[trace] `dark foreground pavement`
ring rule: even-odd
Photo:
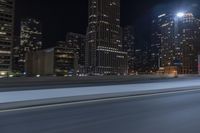
[[[200,133],[200,90],[195,92],[189,92],[169,94],[155,95],[144,96],[124,99],[113,100],[109,101],[101,101],[90,103],[79,103],[72,105],[63,105],[51,107],[44,107],[32,109],[18,110],[0,112],[0,133]]]

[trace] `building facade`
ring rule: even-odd
[[[25,66],[25,70],[27,75],[30,76],[34,76],[39,75],[43,76],[54,75],[54,49],[47,49],[49,50],[32,51],[26,53],[25,60],[26,58]]]
[[[177,57],[174,55],[176,54],[175,51],[177,45],[175,43],[175,26],[174,15],[166,13],[156,16],[156,18],[152,21],[153,27],[152,25],[153,30],[152,33],[151,52],[151,62],[152,66],[151,66],[153,71],[157,71],[160,67],[170,66],[174,66],[176,63]]]
[[[85,60],[86,58],[85,59],[86,53],[85,55],[86,51],[85,49],[86,47],[86,36],[81,34],[75,33],[67,33],[66,40],[67,46],[70,48],[74,49],[77,57],[78,59],[77,58],[78,62],[78,74],[86,74]]]
[[[28,75],[33,75],[31,76],[39,75],[46,76],[50,75],[63,76],[75,76],[77,72],[78,66],[78,62],[75,50],[72,48],[70,48],[68,47],[66,42],[60,41],[59,41],[54,48],[46,49],[44,50],[28,52],[26,55],[26,71]]]
[[[177,45],[180,47],[181,51],[182,52],[176,52],[181,55],[181,60],[180,73],[187,74],[197,74],[198,72],[198,57],[200,50],[200,20],[193,15],[192,13],[188,12],[182,16],[177,17],[176,24],[177,22],[177,33],[176,37],[178,41],[177,40]]]
[[[26,53],[30,52],[35,51],[41,50],[42,46],[42,29],[41,22],[39,20],[30,18],[26,18],[28,19],[23,19],[21,22],[20,40],[19,53],[19,66],[17,66],[19,72],[25,72],[25,61],[26,63],[25,57]]]
[[[13,50],[12,55],[12,62],[13,60],[12,66],[12,70],[13,72],[17,72],[19,69],[19,65],[21,64],[19,64],[20,50],[19,48],[20,44],[20,36],[15,35],[14,38]]]
[[[14,26],[14,6],[15,1],[13,0],[1,0],[0,3],[0,76],[3,76],[7,74],[5,73],[11,72],[12,68],[12,50],[13,44]]]
[[[120,24],[120,0],[89,0],[89,6],[88,12],[89,12],[87,36],[86,55],[86,66],[88,67],[88,71],[98,75],[126,74],[127,72],[127,53],[123,51],[122,40],[122,36]]]
[[[200,29],[199,19],[195,18],[193,14],[189,12],[184,12],[186,13],[177,14],[167,13],[159,15],[155,20],[153,20],[154,29],[152,33],[151,57],[152,64],[155,64],[151,67],[155,70],[160,68],[171,67],[177,67],[177,70],[179,74],[194,74],[198,73],[198,55],[200,51],[199,49],[200,33],[199,35]]]
[[[162,21],[162,17],[163,17],[167,14],[162,14],[158,16],[157,16],[152,20],[151,37],[151,44],[150,53],[151,53],[149,62],[150,62],[151,65],[150,68],[153,72],[159,71],[158,70],[160,66],[160,60],[161,44],[161,40],[162,36],[160,28],[161,26],[159,25],[163,24],[159,22]]]
[[[131,73],[135,73],[135,69],[134,65],[135,61],[135,51],[136,47],[135,44],[134,29],[132,26],[127,26],[123,28],[123,36],[122,40],[123,38],[122,42],[124,51],[127,52],[128,68],[128,73],[131,74]]]
[[[70,45],[66,42],[59,41],[61,42],[57,42],[57,44],[55,48],[54,49],[54,73],[59,76],[72,75],[76,75],[78,70],[78,55],[76,53],[76,49],[72,48],[74,47],[68,46]]]
[[[143,65],[144,67],[143,62],[143,50],[141,49],[137,49],[139,48],[135,49],[134,62],[134,69],[135,73],[138,73],[143,71]]]

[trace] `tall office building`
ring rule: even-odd
[[[181,13],[177,14],[167,13],[159,15],[154,21],[153,19],[154,30],[152,33],[152,43],[151,47],[152,65],[154,62],[154,68],[159,67],[168,67],[166,68],[173,67],[177,67],[178,73],[185,74],[193,74],[198,72],[198,57],[199,51],[200,53],[199,47],[200,27],[199,19],[195,18],[193,14],[188,12],[186,13]]]
[[[15,35],[14,38],[13,48],[12,55],[12,62],[13,60],[12,67],[12,71],[15,72],[19,69],[19,64],[20,50],[19,48],[20,44],[20,36]]]
[[[14,0],[1,0],[0,3],[0,76],[5,76],[7,72],[10,72],[12,68],[12,51],[13,43],[14,25]]]
[[[127,52],[128,56],[128,72],[130,73],[134,73],[135,69],[134,65],[135,59],[135,51],[136,47],[135,44],[134,29],[132,26],[127,26],[123,28],[123,36],[122,40],[123,38],[122,42],[124,51]]]
[[[159,15],[157,18],[157,16],[152,20],[151,33],[151,42],[150,53],[151,53],[149,62],[150,62],[151,65],[150,68],[153,72],[159,71],[158,70],[160,66],[160,56],[161,44],[161,40],[162,36],[160,28],[161,27],[160,25],[162,20],[162,16],[163,17],[167,14],[161,14],[163,15]]]
[[[127,73],[127,53],[123,51],[122,42],[122,37],[120,23],[120,0],[89,0],[89,12],[87,36],[86,55],[86,64],[89,70],[89,72],[92,72],[96,74],[104,75],[119,74],[123,74]]]
[[[25,72],[25,65],[26,59],[25,61],[25,56],[27,52],[36,51],[40,50],[42,47],[42,31],[41,22],[39,20],[30,18],[26,18],[28,19],[23,19],[21,22],[20,42],[19,52],[20,54],[19,59],[18,63],[19,62],[18,70],[22,72]]]
[[[175,43],[175,28],[174,15],[166,13],[165,13],[156,17],[152,22],[152,33],[151,52],[151,67],[153,71],[157,71],[160,67],[173,66],[175,65],[177,59],[175,55],[176,44]]]
[[[66,40],[67,46],[73,48],[77,56],[78,60],[78,68],[79,74],[83,74],[86,73],[85,64],[85,57],[86,49],[85,51],[86,43],[86,36],[81,34],[75,33],[70,33],[72,32],[68,33],[67,32]]]
[[[162,67],[171,66],[175,66],[176,64],[177,57],[175,56],[176,54],[176,50],[175,52],[177,46],[175,42],[175,27],[174,16],[170,14],[166,14],[165,17],[163,14],[163,16],[161,15],[159,19],[159,24],[161,35],[162,33],[161,40],[161,49],[160,58],[159,60],[161,64],[159,65]]]
[[[194,16],[191,12],[187,12],[181,15],[180,13],[175,22],[177,25],[176,30],[177,34],[176,32],[177,45],[181,48],[181,52],[178,52],[176,53],[181,55],[181,62],[180,73],[187,74],[197,74],[198,72],[198,56],[200,52],[200,20]]]

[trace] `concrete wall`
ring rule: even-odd
[[[31,77],[14,78],[10,78],[0,79],[0,90],[5,87],[5,88],[10,87],[16,87],[14,88],[21,87],[30,87],[37,86],[41,88],[43,86],[48,86],[50,89],[50,86],[61,85],[67,85],[65,86],[72,85],[79,85],[79,86],[83,85],[87,85],[110,84],[114,84],[133,83],[141,82],[145,81],[152,80],[169,79],[174,77],[167,76],[153,75],[140,75],[138,76],[100,76],[78,77],[39,77],[41,78]]]
[[[54,73],[54,51],[53,49],[51,50],[32,52],[26,54],[26,71],[28,75],[53,75]]]

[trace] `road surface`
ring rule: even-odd
[[[195,91],[191,92],[181,92],[166,94],[150,95],[117,99],[109,100],[95,101],[70,104],[55,105],[49,106],[27,108],[25,109],[1,111],[0,114],[0,133],[199,133],[200,129],[200,91]]]

